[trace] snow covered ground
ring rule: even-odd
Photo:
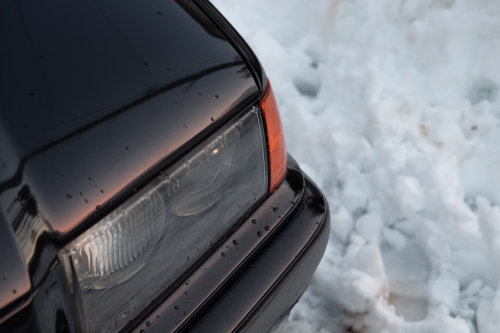
[[[332,209],[332,228],[329,246],[308,290],[293,310],[286,328],[286,332],[397,332],[416,333],[467,332],[494,333],[500,331],[500,119],[500,0],[212,0],[246,39],[260,58],[272,82],[282,112],[288,149],[326,194]]]

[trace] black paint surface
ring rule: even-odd
[[[113,206],[132,194],[134,189],[153,177],[159,169],[169,165],[232,116],[258,99],[259,92],[254,80],[243,60],[212,22],[191,1],[87,1],[28,0],[24,1],[3,1],[0,5],[0,205],[2,228],[9,227],[17,234],[29,235],[19,250],[26,257],[34,285],[41,280],[62,245],[110,211]],[[7,245],[5,241],[0,246],[3,254]]]

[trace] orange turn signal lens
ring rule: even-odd
[[[267,84],[267,90],[260,102],[260,105],[263,112],[264,121],[266,129],[266,136],[268,148],[269,166],[270,179],[269,186],[269,193],[274,192],[282,182],[287,172],[287,154],[281,120],[276,100],[269,81],[268,79]]]

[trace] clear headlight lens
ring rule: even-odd
[[[163,173],[135,195],[64,248],[60,254],[74,296],[76,311],[80,315],[81,329],[88,332],[106,332],[119,330],[155,299],[221,236],[261,197],[265,195],[268,189],[263,128],[258,110],[253,108],[226,125],[186,156]]]
[[[163,233],[165,218],[165,209],[163,200],[159,193],[153,190],[143,195],[137,200],[132,201],[120,207],[102,221],[85,233],[85,237],[80,237],[70,250],[70,255],[73,261],[75,273],[79,278],[79,282],[81,290],[92,289],[101,289],[111,287],[128,279],[143,266]]]
[[[236,146],[239,139],[239,134],[236,130],[228,133],[206,148],[198,155],[196,159],[179,170],[175,175],[176,180],[169,183],[169,194],[171,209],[176,215],[185,216],[196,214],[208,208],[214,204],[227,189],[230,184],[233,174],[231,169],[236,166],[234,159]]]

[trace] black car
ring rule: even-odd
[[[269,82],[257,58],[235,30],[207,0],[92,1],[28,0],[1,1],[0,7],[0,332],[262,332],[277,331],[307,286],[325,250],[329,233],[329,210],[324,196],[286,152],[278,107]]]

